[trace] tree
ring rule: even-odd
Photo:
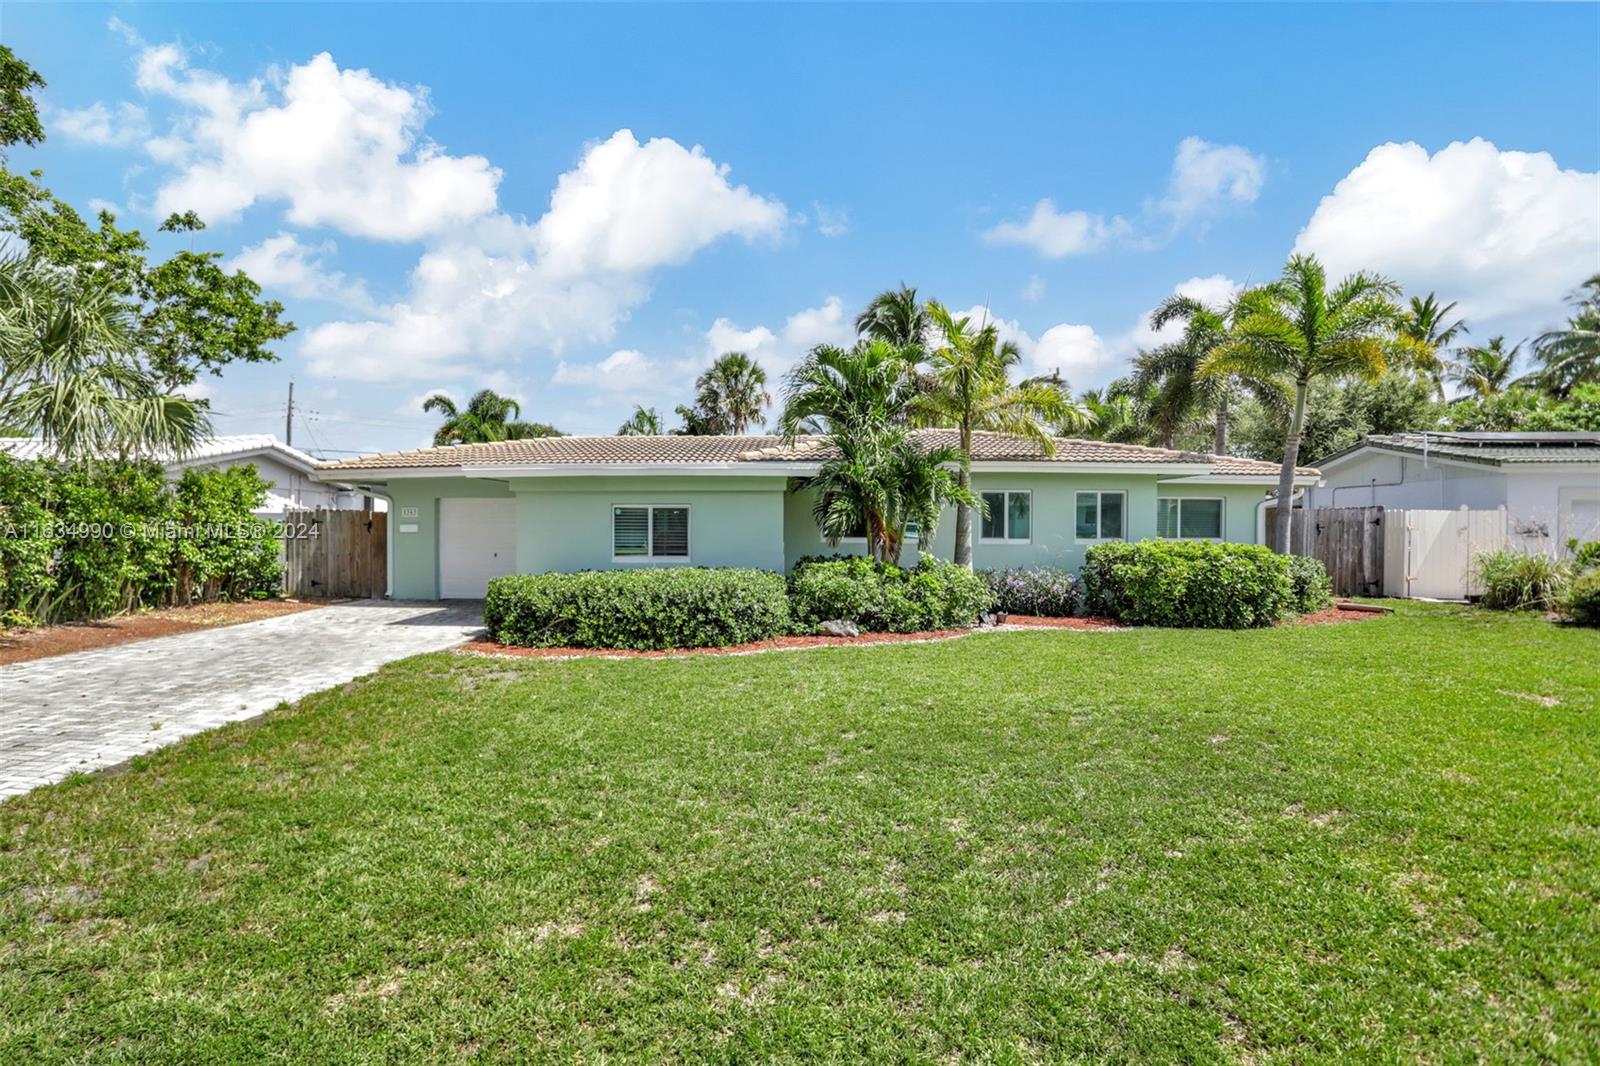
[[[45,134],[39,121],[36,103],[30,94],[46,85],[42,77],[8,47],[0,44],[0,150],[16,144],[36,145],[44,140]]]
[[[641,405],[636,405],[633,414],[618,428],[617,435],[642,435],[653,436],[662,434],[662,424],[660,414],[654,407],[646,408]]]
[[[1152,395],[1149,412],[1152,427],[1163,447],[1173,448],[1179,432],[1209,412],[1215,416],[1214,454],[1227,453],[1228,402],[1233,383],[1227,375],[1202,375],[1200,369],[1204,358],[1228,337],[1227,313],[1209,307],[1192,298],[1176,294],[1163,301],[1151,315],[1151,328],[1159,330],[1174,322],[1181,322],[1185,330],[1179,339],[1140,353],[1134,363],[1133,386]]]
[[[1391,351],[1413,351],[1413,345],[1394,341],[1403,314],[1395,302],[1400,290],[1394,282],[1377,275],[1360,272],[1347,276],[1330,293],[1324,268],[1315,256],[1294,254],[1287,262],[1279,280],[1242,293],[1231,337],[1203,359],[1202,373],[1235,374],[1258,379],[1285,377],[1292,381],[1294,401],[1282,458],[1274,547],[1287,554],[1294,480],[1305,421],[1307,394],[1314,380],[1354,375],[1372,378],[1379,376]]]
[[[880,292],[857,317],[855,323],[857,335],[865,339],[885,342],[896,348],[924,350],[935,328],[927,306],[919,300],[917,290],[902,283],[900,287]]]
[[[52,453],[67,459],[85,461],[153,454],[182,457],[209,431],[209,422],[199,404],[166,390],[134,354],[128,313],[114,295],[72,271],[16,256],[0,261],[0,424],[14,432],[39,436]]]
[[[1375,380],[1358,379],[1353,381],[1325,379],[1313,383],[1308,394],[1299,456],[1313,466],[1321,459],[1356,443],[1366,435],[1437,430],[1445,407],[1435,402],[1432,384],[1408,370],[1389,370]],[[1274,399],[1249,396],[1235,406],[1236,424],[1233,439],[1235,454],[1274,460],[1282,456],[1289,426],[1289,409]]]
[[[1539,384],[1554,396],[1563,397],[1579,384],[1600,382],[1600,274],[1594,274],[1568,297],[1575,307],[1566,327],[1541,334],[1534,342],[1534,352],[1543,365],[1537,376]]]
[[[446,419],[434,435],[434,446],[483,443],[564,435],[558,429],[547,424],[516,421],[521,412],[520,402],[484,388],[473,395],[464,409],[460,408],[447,394],[434,394],[425,400],[421,408],[426,412],[439,411]]]
[[[1458,352],[1459,358],[1448,365],[1446,377],[1463,386],[1469,394],[1481,398],[1500,394],[1511,385],[1516,364],[1521,352],[1521,344],[1506,349],[1504,336],[1493,336],[1486,345],[1465,347]]]
[[[1431,291],[1425,298],[1412,297],[1399,325],[1399,333],[1412,341],[1407,350],[1411,367],[1433,384],[1439,402],[1445,401],[1444,382],[1450,366],[1443,354],[1458,336],[1469,332],[1463,319],[1447,322],[1456,305],[1455,301],[1442,306]]]
[[[1038,442],[1047,454],[1054,454],[1053,427],[1071,416],[1060,389],[1034,380],[1013,385],[1007,373],[1021,361],[1015,344],[1000,341],[997,327],[992,323],[977,326],[967,316],[955,317],[942,305],[932,300],[926,309],[943,343],[926,355],[928,387],[920,393],[911,417],[920,425],[957,428],[962,453],[971,456],[973,432],[982,430],[1010,433]],[[957,505],[954,563],[968,567],[972,566],[972,509],[967,503]],[[960,475],[960,489],[970,495],[970,469],[964,462]]]
[[[1114,389],[1103,390],[1091,389],[1081,393],[1078,402],[1089,414],[1092,420],[1086,435],[1091,439],[1120,443],[1141,444],[1149,438],[1148,423],[1133,398],[1125,391]]]
[[[691,435],[743,434],[750,426],[764,421],[764,410],[773,399],[766,390],[767,376],[765,370],[743,352],[728,352],[719,357],[696,381],[697,395],[693,408],[680,406],[676,410],[685,423],[683,433]]]

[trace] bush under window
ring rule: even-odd
[[[995,599],[995,609],[1013,614],[1046,617],[1070,617],[1080,612],[1082,605],[1082,589],[1077,577],[1068,570],[1047,567],[987,570],[983,574]]]
[[[1185,628],[1249,628],[1273,625],[1295,610],[1295,594],[1286,558],[1258,545],[1188,541],[1146,541],[1135,543],[1106,543],[1089,548],[1081,573],[1088,611],[1131,624]]]
[[[748,569],[673,568],[503,576],[489,581],[483,616],[491,639],[504,644],[531,647],[563,646],[647,650],[737,645],[788,634],[790,619],[784,577],[774,573]]]
[[[860,557],[820,562],[800,561],[790,577],[792,615],[798,631],[811,633],[824,621],[848,621],[868,631],[910,632],[974,626],[994,602],[988,583],[970,570],[924,555],[916,566],[906,569]]]

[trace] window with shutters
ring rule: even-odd
[[[680,505],[615,505],[613,509],[613,559],[618,562],[649,561],[653,560],[687,562],[689,558],[689,507]]]

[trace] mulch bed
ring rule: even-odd
[[[1336,605],[1322,611],[1302,616],[1288,624],[1299,625],[1312,625],[1369,621],[1385,617],[1384,613],[1380,612],[1347,608]]]
[[[175,607],[119,616],[94,622],[75,622],[24,629],[0,630],[0,665],[33,660],[135,641],[260,620],[324,606],[327,601],[275,600],[247,601]]]

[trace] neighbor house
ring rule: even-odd
[[[792,480],[815,473],[827,452],[824,438],[803,436],[789,444],[777,436],[608,436],[547,438],[414,450],[321,464],[316,477],[344,482],[390,501],[390,595],[404,599],[481,598],[489,578],[501,574],[667,565],[754,567],[782,572],[806,554],[865,551],[861,541],[826,544],[813,518],[813,494],[791,491]],[[1048,456],[1038,443],[997,433],[978,433],[972,453],[973,488],[987,501],[989,516],[975,520],[974,563],[979,569],[1043,564],[1077,569],[1088,546],[1108,540],[1177,537],[1256,543],[1263,541],[1263,504],[1279,473],[1276,463],[1092,441],[1062,439]],[[951,557],[955,523],[942,520],[931,544],[907,545]],[[955,431],[923,430],[916,435],[923,443],[955,444]],[[1317,471],[1303,468],[1297,483],[1313,483]]]
[[[1505,510],[1507,540],[1530,550],[1561,550],[1569,539],[1600,540],[1600,432],[1452,432],[1376,435],[1319,462],[1322,483],[1305,491],[1304,504],[1312,508],[1377,506],[1409,510]]]
[[[217,469],[249,464],[271,485],[262,506],[255,511],[256,515],[281,519],[285,511],[313,509],[345,509],[382,508],[383,503],[354,490],[348,483],[313,478],[318,463],[314,457],[282,442],[270,434],[214,436],[203,440],[182,459],[158,456],[168,478],[175,481],[188,469]],[[22,460],[36,460],[49,454],[44,442],[34,437],[0,438],[0,453]]]

